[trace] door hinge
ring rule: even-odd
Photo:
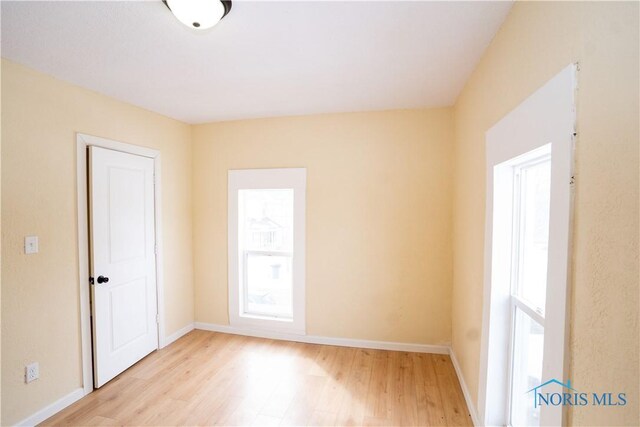
[[[159,324],[159,314],[156,314],[156,323]]]
[[[154,243],[154,254],[158,255],[156,254],[158,254],[158,250],[157,243]]]

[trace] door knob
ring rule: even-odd
[[[109,278],[108,277],[100,276],[97,279],[97,283],[100,284],[109,282]]]

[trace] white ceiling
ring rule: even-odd
[[[218,25],[201,34],[180,24],[161,1],[152,1],[91,2],[85,1],[14,2],[2,1],[2,56],[72,83],[188,123],[194,123],[258,117],[442,106],[452,105],[479,59],[511,7],[512,2],[368,2],[258,2],[234,1],[232,11]]]

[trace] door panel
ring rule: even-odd
[[[89,176],[91,255],[91,275],[94,279],[92,290],[92,310],[94,381],[96,388],[101,386],[157,348],[158,344],[156,288],[154,202],[153,159],[97,147],[89,147]],[[108,278],[108,282],[99,283],[99,276]]]
[[[115,286],[109,289],[110,305],[110,324],[112,332],[112,346],[113,350],[118,350],[122,347],[132,342],[148,333],[148,326],[147,287],[145,278],[141,278],[121,285]]]
[[[110,259],[112,263],[126,261],[145,256],[145,199],[137,195],[144,194],[145,180],[144,171],[126,169],[119,167],[109,167],[109,219],[110,223],[109,232],[110,243],[109,247]],[[127,191],[121,190],[128,187]]]

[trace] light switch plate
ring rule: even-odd
[[[38,236],[26,236],[24,242],[24,246],[25,254],[33,254],[38,253],[39,247]]]

